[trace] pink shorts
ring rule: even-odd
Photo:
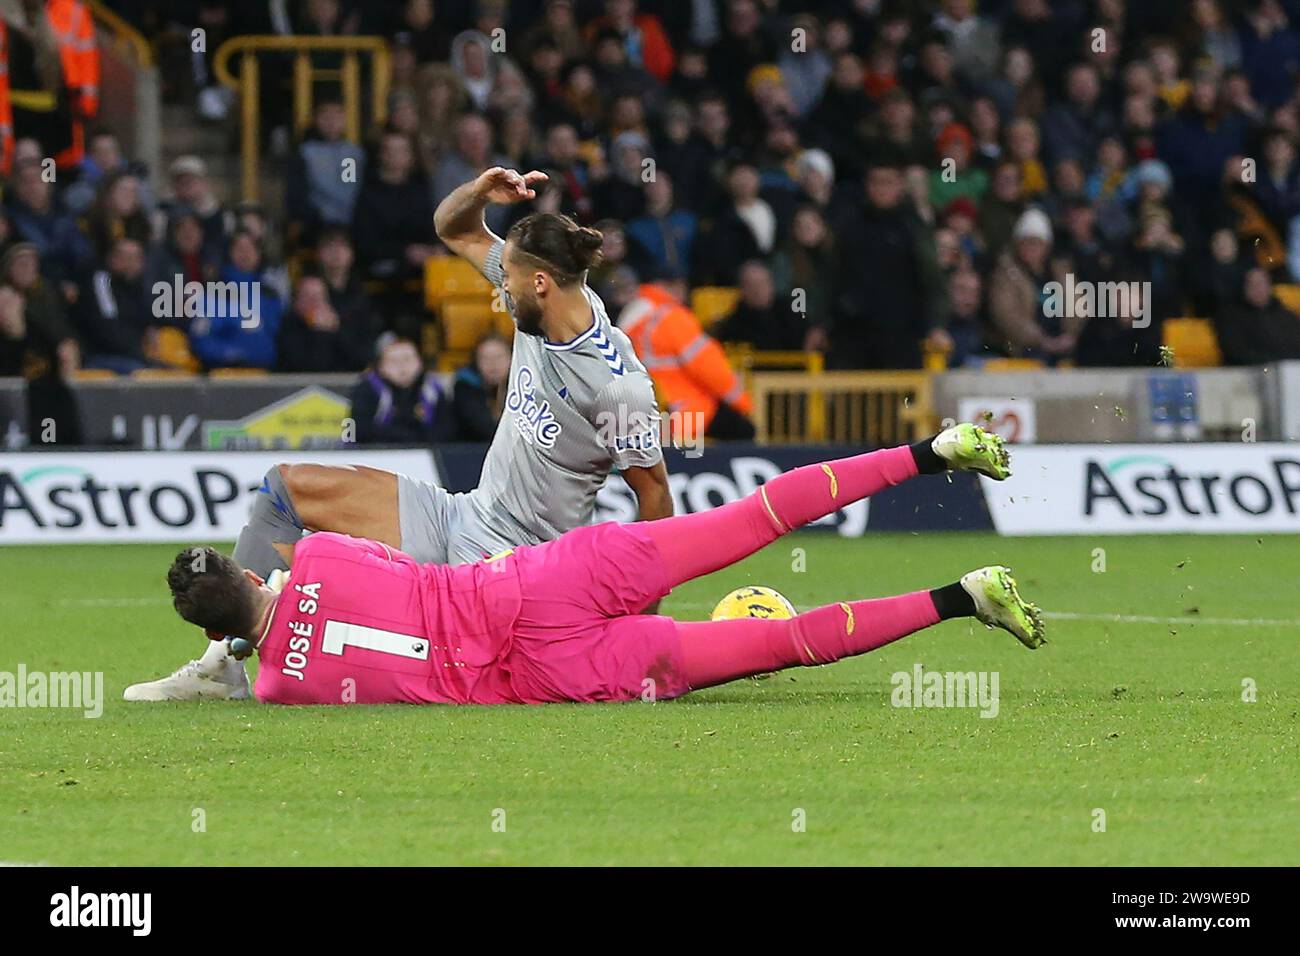
[[[681,646],[673,619],[638,612],[669,591],[659,550],[637,526],[607,523],[573,530],[553,542],[516,549],[521,593],[521,609],[511,646],[501,662],[516,697],[522,703],[573,701],[583,702],[667,699],[686,692]]]

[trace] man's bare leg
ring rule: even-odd
[[[305,531],[329,531],[377,540],[394,547],[400,547],[400,527],[398,515],[398,478],[394,473],[364,466],[339,466],[315,464],[281,464],[268,470],[251,508],[249,518],[237,541],[233,555],[238,564],[264,577],[286,567],[279,544],[293,547]]]
[[[398,476],[392,472],[367,466],[306,464],[278,465],[278,470],[290,494],[298,516],[307,530],[335,532],[377,541],[395,548],[402,547],[398,507]]]

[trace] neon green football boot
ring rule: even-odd
[[[971,423],[961,423],[945,430],[933,439],[931,446],[935,453],[949,463],[954,470],[975,471],[996,480],[1003,480],[1010,476],[1010,455],[1002,438]]]
[[[990,566],[967,573],[960,580],[961,587],[973,598],[977,618],[987,626],[1001,628],[1011,633],[1028,648],[1034,649],[1045,643],[1045,627],[1041,611],[1037,606],[1021,599],[1009,568],[1000,566]]]

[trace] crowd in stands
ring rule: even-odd
[[[267,3],[110,1],[162,49],[202,27],[205,49],[163,63],[169,95],[181,89],[198,117],[217,123],[238,113],[233,93],[216,82],[211,57],[222,40],[245,33],[381,35],[392,45],[392,84],[386,118],[352,142],[337,89],[319,88],[309,131],[292,136],[288,63],[267,66],[262,87],[263,144],[287,186],[284,208],[271,210],[218,194],[200,156],[172,161],[157,196],[112,129],[95,125],[83,74],[66,65],[55,90],[74,134],[50,136],[50,119],[15,116],[5,150],[0,242],[0,374],[64,374],[77,366],[127,372],[166,362],[157,344],[164,328],[183,332],[197,364],[300,372],[369,371],[358,395],[377,408],[368,427],[390,429],[381,408],[398,409],[409,427],[440,428],[423,409],[453,401],[425,381],[419,278],[429,257],[447,254],[433,230],[433,209],[451,189],[492,165],[544,170],[550,178],[534,205],[491,209],[488,224],[499,233],[532,208],[565,212],[605,233],[605,263],[589,279],[616,312],[662,294],[687,311],[692,287],[737,286],[736,308],[710,329],[714,337],[763,349],[824,351],[829,368],[920,368],[928,353],[959,367],[1006,355],[1075,366],[1150,366],[1159,363],[1162,323],[1181,316],[1211,317],[1228,364],[1300,358],[1300,320],[1274,296],[1274,284],[1300,282],[1300,0],[492,0],[273,0]],[[2,0],[11,85],[50,82],[38,0]],[[259,296],[260,321],[252,328],[228,300],[160,311],[154,285],[217,279]],[[1136,282],[1148,291],[1118,310],[1043,307],[1049,284]],[[499,339],[454,381],[499,410]],[[478,410],[455,421],[465,434],[487,427]],[[46,158],[59,154],[58,177],[51,182]],[[740,410],[716,388],[712,400]]]

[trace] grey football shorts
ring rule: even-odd
[[[399,474],[399,528],[401,536],[401,550],[421,563],[461,564],[474,562],[508,549],[522,542],[510,541],[498,531],[486,526],[474,507],[470,492],[452,493],[434,483]]]

